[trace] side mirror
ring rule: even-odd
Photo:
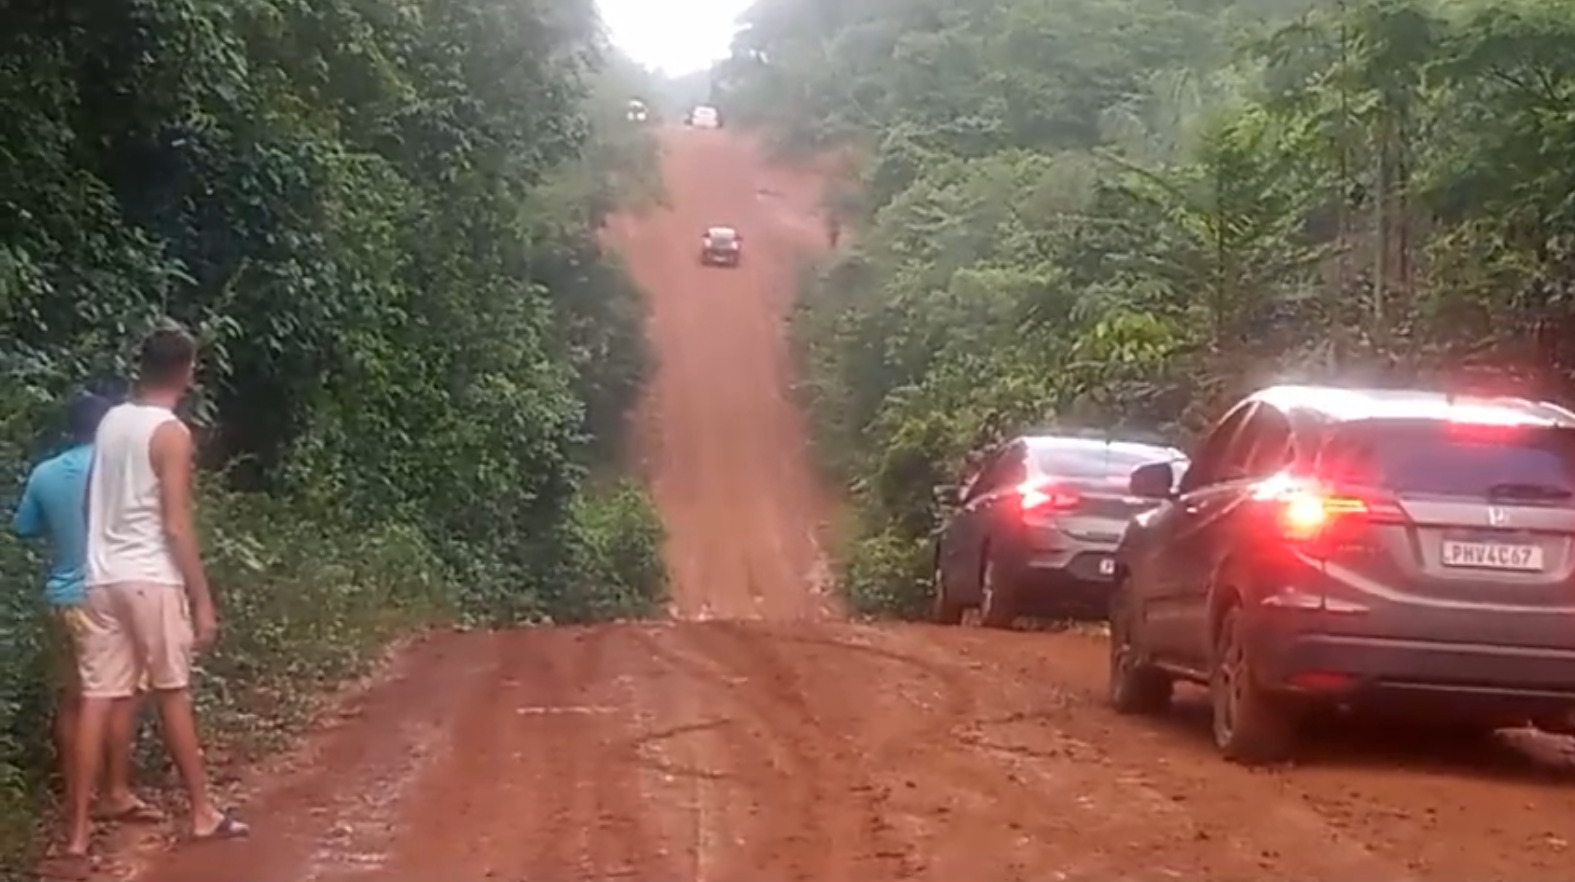
[[[1144,465],[1134,470],[1129,478],[1129,493],[1133,496],[1145,499],[1160,500],[1169,499],[1174,496],[1175,475],[1172,464],[1168,462],[1159,462]]]
[[[957,485],[942,485],[934,488],[933,494],[936,502],[943,506],[953,507],[960,504],[961,491]]]

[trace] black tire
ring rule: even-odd
[[[1130,715],[1156,715],[1164,712],[1170,706],[1174,690],[1174,678],[1148,663],[1136,641],[1134,634],[1135,609],[1127,579],[1124,575],[1113,590],[1109,623],[1110,662],[1108,685],[1108,701],[1118,713]]]
[[[1281,762],[1289,758],[1294,748],[1297,725],[1293,710],[1285,701],[1263,689],[1256,678],[1248,645],[1245,639],[1242,611],[1239,604],[1233,603],[1224,613],[1216,636],[1210,682],[1213,736],[1217,747],[1226,759],[1247,765]]]
[[[981,601],[979,609],[980,624],[988,628],[1011,629],[1015,623],[1017,618],[1015,599],[1011,585],[1001,581],[991,554],[986,550],[980,576],[981,590]]]
[[[932,619],[936,624],[951,625],[961,625],[966,607],[953,599],[946,585],[943,570],[937,562],[933,578],[933,588]]]

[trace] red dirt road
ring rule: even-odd
[[[1227,765],[1212,755],[1202,717],[1184,707],[1168,720],[1135,722],[1103,708],[1104,645],[1101,636],[850,624],[838,620],[826,594],[815,534],[828,509],[805,462],[803,429],[791,403],[781,317],[792,295],[793,249],[815,243],[813,177],[770,168],[744,141],[717,131],[666,134],[666,172],[674,208],[624,220],[612,231],[650,295],[661,369],[644,415],[646,467],[669,526],[676,622],[443,635],[405,652],[385,681],[363,693],[299,755],[256,782],[246,812],[258,831],[251,841],[176,850],[141,875],[151,882],[339,882],[343,880],[654,880],[658,882],[884,882],[897,879],[1516,880],[1570,879],[1575,816],[1566,761],[1502,746],[1398,745],[1371,738],[1325,743],[1301,766],[1258,772]],[[694,262],[702,228],[710,223],[736,223],[747,237],[744,268],[702,271]]]

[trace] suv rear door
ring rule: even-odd
[[[1380,618],[1386,636],[1551,647],[1575,647],[1575,430],[1543,426],[1488,426],[1432,420],[1370,420],[1334,426],[1315,467],[1320,477],[1375,493],[1371,512],[1345,540],[1332,547],[1324,566],[1333,583],[1378,614],[1387,608],[1400,614]],[[1487,621],[1512,633],[1483,634]],[[1482,612],[1504,612],[1512,615],[1481,618]]]

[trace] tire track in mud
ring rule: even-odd
[[[649,868],[660,878],[670,878],[644,812],[641,782],[631,767],[608,758],[607,746],[634,726],[627,691],[620,687],[621,679],[645,674],[626,634],[616,629],[536,629],[499,635],[494,666],[453,724],[456,733],[448,755],[429,766],[397,826],[398,842],[389,862],[403,878],[609,878]]]
[[[1008,635],[1012,640],[953,629],[933,629],[932,640],[949,650],[987,657],[1007,680],[1021,680],[1041,670],[1063,685],[1082,709],[1059,724],[1073,736],[1106,748],[1109,757],[1166,799],[1188,807],[1196,828],[1211,838],[1234,836],[1272,854],[1275,869],[1329,865],[1369,879],[1568,879],[1575,802],[1569,798],[1575,776],[1569,739],[1506,732],[1495,745],[1426,737],[1425,733],[1359,727],[1323,729],[1311,737],[1298,764],[1252,770],[1224,762],[1213,749],[1208,730],[1206,694],[1184,686],[1172,713],[1153,719],[1121,717],[1103,704],[1107,645],[1103,637],[1078,633]],[[1324,853],[1303,854],[1309,843],[1328,846]]]
[[[1216,781],[1214,788],[1176,788],[1168,744],[1141,729],[1142,722],[1119,717],[1102,706],[1102,691],[1097,697],[1066,682],[1067,671],[1054,634],[997,633],[924,627],[933,651],[979,663],[977,687],[1016,711],[978,721],[958,733],[959,740],[1010,769],[1013,784],[1021,774],[1034,782],[1032,791],[1055,793],[1069,812],[1070,825],[1056,825],[1042,834],[1084,844],[1072,878],[1124,877],[1140,866],[1160,877],[1228,880],[1380,878],[1397,882],[1410,878],[1401,866],[1372,853],[1361,840],[1329,826],[1314,810],[1252,779],[1254,774],[1211,757],[1218,770],[1181,763]]]
[[[450,722],[464,705],[469,691],[452,685],[473,683],[488,669],[493,650],[491,642],[438,633],[408,648],[379,682],[351,696],[296,751],[252,771],[243,781],[241,797],[255,832],[248,840],[160,853],[143,846],[115,856],[97,877],[102,880],[139,878],[155,882],[271,882],[318,879],[330,873],[377,869],[386,858],[388,823],[429,758],[442,754],[453,732]]]
[[[709,693],[702,703],[706,719],[689,724],[703,727],[714,749],[702,752],[708,765],[697,776],[713,813],[721,812],[723,832],[706,862],[715,868],[710,877],[729,881],[757,873],[807,879],[868,878],[860,869],[871,857],[853,849],[840,832],[849,828],[867,830],[878,824],[878,814],[867,802],[839,803],[827,788],[853,787],[838,750],[828,748],[827,739],[784,668],[770,653],[765,635],[756,635],[745,649],[729,632],[727,623],[717,622],[647,634],[652,654],[689,679],[685,687]],[[900,867],[880,869],[880,878],[901,878]],[[714,767],[717,761],[732,768],[724,772]]]

